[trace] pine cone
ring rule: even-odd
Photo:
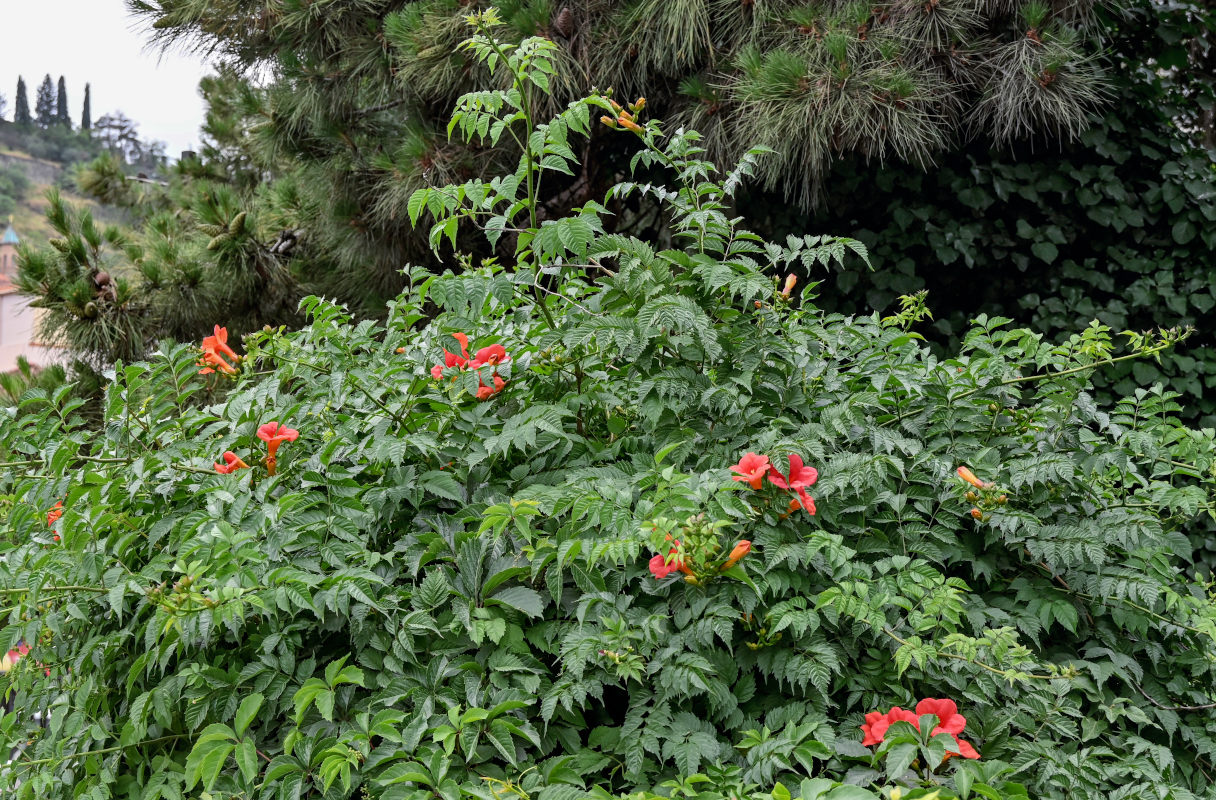
[[[573,14],[568,6],[562,8],[554,20],[554,26],[557,32],[565,38],[570,39],[574,31],[574,25]]]

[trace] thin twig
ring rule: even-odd
[[[356,110],[353,115],[360,117],[386,110],[402,105],[408,102],[408,98],[400,98],[400,99],[388,102],[378,105]]]
[[[943,652],[938,650],[933,654],[938,657],[943,657],[966,662],[1008,679],[1014,670],[1002,670],[972,658],[958,654]],[[1057,675],[1047,674],[1024,673],[1018,677],[1030,679],[1049,680],[1061,679],[1068,680],[1069,676],[1061,674]],[[910,645],[909,641],[898,636],[887,626],[883,626],[883,632],[891,638],[902,645]]]
[[[1216,708],[1216,703],[1201,705],[1188,705],[1168,706],[1164,705],[1153,698],[1139,685],[1133,681],[1131,684],[1150,702],[1155,706],[1163,710],[1170,711],[1181,711],[1206,710]]]

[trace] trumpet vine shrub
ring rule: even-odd
[[[2,650],[29,646],[4,677],[13,710],[0,716],[0,739],[20,751],[0,771],[5,798],[83,798],[372,798],[376,800],[577,800],[610,796],[852,800],[883,798],[1188,798],[1207,794],[1213,773],[1216,614],[1208,584],[1193,574],[1184,524],[1211,509],[1214,433],[1182,427],[1172,395],[1147,385],[1109,408],[1091,399],[1091,377],[1110,363],[1163,352],[1182,332],[1130,335],[1125,351],[1097,324],[1058,344],[1001,319],[979,318],[951,358],[934,357],[914,330],[926,311],[918,296],[892,317],[827,315],[785,281],[792,268],[826,264],[857,244],[820,235],[769,243],[748,232],[729,206],[761,152],[724,175],[703,160],[693,131],[667,131],[639,109],[611,134],[631,141],[650,182],[617,186],[615,197],[645,192],[665,203],[670,243],[601,234],[604,204],[556,220],[537,213],[537,183],[573,167],[581,136],[625,107],[596,94],[544,123],[531,115],[551,67],[545,39],[508,47],[491,39],[493,14],[480,16],[468,51],[497,70],[507,88],[465,96],[452,125],[467,140],[514,138],[524,150],[515,174],[421,192],[409,205],[436,245],[484,230],[503,257],[411,283],[382,322],[360,321],[322,298],[304,301],[305,327],[243,335],[237,360],[217,336],[201,366],[198,346],[164,343],[148,362],[114,366],[100,429],[87,428],[69,391],[30,390],[0,424]]]

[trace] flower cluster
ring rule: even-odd
[[[431,375],[436,380],[442,380],[445,370],[453,369],[463,370],[467,368],[478,370],[486,366],[492,367],[492,386],[485,384],[479,372],[476,396],[478,400],[487,400],[503,390],[507,382],[497,374],[498,366],[511,360],[502,344],[495,344],[480,349],[471,357],[468,349],[469,341],[467,335],[460,333],[451,334],[461,344],[461,353],[457,355],[444,348],[444,362],[435,364],[431,369]]]
[[[722,548],[718,532],[724,523],[707,522],[703,513],[687,519],[683,525],[678,526],[681,538],[677,538],[670,532],[664,533],[664,540],[672,545],[667,554],[653,555],[648,564],[649,570],[656,579],[661,580],[676,572],[683,573],[685,581],[694,585],[700,585],[702,579],[730,570],[752,550],[751,540],[739,540],[724,559],[720,555]],[[661,519],[650,522],[655,533],[665,527],[670,531],[676,531],[676,526],[669,520]]]
[[[608,101],[613,111],[618,116],[614,118],[607,115],[601,116],[600,121],[611,128],[623,128],[638,133],[644,132],[644,128],[636,122],[637,117],[646,105],[645,97],[640,97],[635,101],[629,104],[629,110],[624,109],[617,101],[609,99]]]
[[[63,502],[59,501],[46,513],[46,519],[48,527],[53,528],[55,524],[63,515]],[[59,534],[53,532],[52,537],[55,542],[62,540]]]
[[[982,522],[987,520],[991,516],[988,512],[996,506],[1004,506],[1008,501],[1007,496],[998,490],[995,483],[981,481],[967,466],[961,466],[957,468],[957,475],[965,482],[976,488],[966,491],[965,500],[978,505],[971,507],[970,514],[973,518]]]
[[[227,345],[228,333],[226,328],[215,325],[213,335],[205,337],[200,345],[201,357],[197,364],[201,367],[200,374],[210,374],[217,371],[233,375],[236,371],[234,364],[240,361],[241,357]],[[232,358],[233,364],[228,363],[225,357]]]
[[[957,705],[954,701],[947,699],[926,698],[918,702],[914,711],[895,706],[884,714],[877,711],[866,714],[866,723],[860,726],[864,736],[862,744],[866,746],[878,745],[883,741],[890,726],[899,721],[907,722],[920,731],[920,716],[931,715],[936,717],[938,722],[931,732],[933,736],[944,733],[953,736],[958,752],[947,752],[944,761],[955,755],[970,759],[980,759],[979,754],[971,744],[960,738],[966,724],[966,719],[958,713]]]
[[[288,428],[274,420],[260,426],[257,431],[257,437],[267,443],[268,454],[264,460],[269,475],[276,475],[277,453],[282,443],[294,441],[299,437],[299,430]],[[222,462],[214,463],[214,468],[217,473],[224,474],[230,474],[242,469],[248,469],[249,465],[232,451],[225,451],[222,455]]]
[[[812,516],[816,513],[815,500],[804,490],[816,483],[818,476],[817,469],[805,465],[801,457],[795,454],[788,455],[789,469],[785,475],[771,463],[768,456],[748,452],[730,469],[735,473],[733,480],[748,483],[754,490],[759,490],[766,478],[773,485],[781,489],[794,491],[797,495],[797,499],[791,500],[789,508],[790,513],[802,507]]]

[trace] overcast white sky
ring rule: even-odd
[[[149,49],[143,26],[129,15],[123,0],[0,0],[0,91],[8,99],[7,119],[12,119],[18,74],[25,78],[32,112],[37,86],[48,72],[56,83],[60,75],[65,76],[72,120],[79,125],[85,82],[91,83],[92,119],[119,109],[138,124],[142,137],[166,141],[171,158],[199,141],[198,131],[203,118],[203,104],[197,90],[198,81],[208,71],[200,59],[177,51],[166,53]]]

